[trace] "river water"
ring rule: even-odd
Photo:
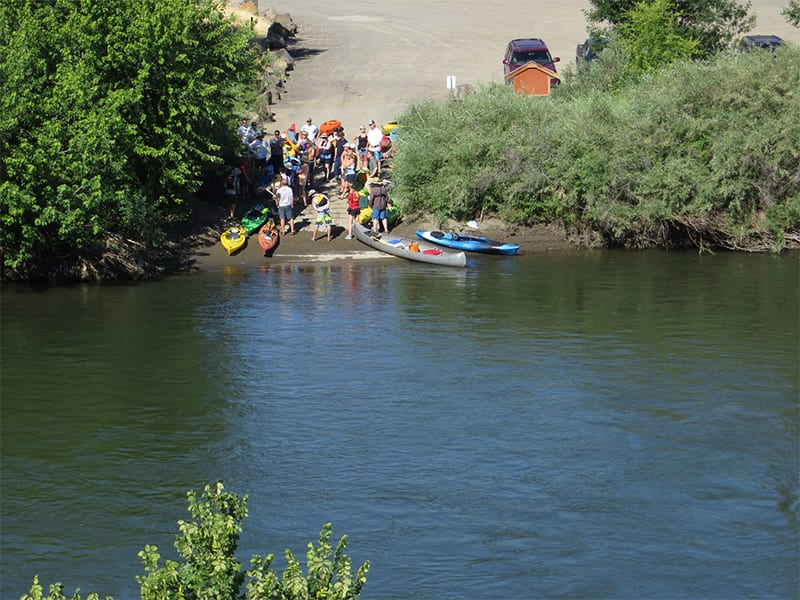
[[[602,251],[590,253],[477,258],[465,269],[446,269],[393,260],[230,268],[142,284],[78,286],[46,290],[15,286],[2,289],[2,577],[1,598],[16,598],[28,589],[33,577],[124,599],[138,597],[139,550],[153,543],[170,559],[178,520],[187,518],[185,493],[221,478],[229,491],[250,495],[239,555],[275,552],[280,570],[288,547],[305,563],[306,544],[331,520],[335,538],[346,532],[354,565],[372,561],[363,598],[798,598],[799,592],[800,487],[799,256]]]

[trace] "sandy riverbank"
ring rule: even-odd
[[[317,241],[312,242],[311,233],[313,229],[314,213],[310,207],[302,208],[295,221],[296,235],[282,235],[278,246],[269,258],[264,257],[255,236],[250,236],[247,245],[233,256],[228,256],[219,241],[219,235],[226,227],[223,205],[210,205],[206,217],[208,224],[194,238],[192,255],[189,259],[192,268],[202,270],[214,270],[231,266],[270,263],[296,263],[347,260],[398,260],[382,254],[362,244],[355,239],[345,240],[347,222],[339,218],[332,229],[332,240],[328,243],[322,231],[317,233]],[[457,230],[520,244],[524,253],[573,251],[576,247],[558,227],[542,226],[510,229],[497,219],[487,219],[480,224],[480,229],[469,229],[466,224],[448,223],[448,229]],[[415,238],[415,229],[438,229],[437,224],[430,221],[405,219],[393,231],[399,235]],[[318,188],[334,199],[335,194],[329,184]],[[345,202],[335,198],[333,202]]]

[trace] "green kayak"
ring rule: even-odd
[[[249,235],[258,231],[264,224],[269,216],[270,209],[259,204],[252,208],[242,217],[241,222],[247,234]]]

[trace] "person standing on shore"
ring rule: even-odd
[[[333,222],[330,212],[330,204],[328,199],[323,193],[315,193],[312,197],[312,205],[317,214],[316,220],[312,232],[312,242],[316,241],[316,235],[319,228],[325,227],[327,232],[327,241],[331,241],[332,226]]]
[[[279,214],[281,229],[281,233],[286,233],[290,230],[292,235],[295,235],[294,214],[293,216],[294,206],[294,194],[292,189],[288,184],[288,179],[285,177],[280,177],[280,184],[275,195],[275,199]],[[287,228],[287,221],[289,225]]]
[[[380,162],[381,156],[381,143],[383,138],[383,134],[380,128],[378,128],[375,121],[371,119],[368,124],[367,139],[368,137],[368,148],[372,151],[375,158]]]
[[[352,184],[355,180],[356,176],[356,169],[357,157],[355,153],[355,144],[351,143],[346,143],[340,162],[341,164],[341,182],[340,197],[344,198],[347,194],[348,190],[348,184]]]
[[[331,141],[328,134],[322,133],[320,139],[317,145],[317,153],[320,162],[323,168],[324,176],[324,180],[327,181],[331,178],[331,170],[333,158],[333,149]]]
[[[348,205],[347,209],[348,217],[348,234],[345,239],[349,240],[353,239],[353,226],[359,217],[361,209],[360,208],[360,200],[359,193],[354,189],[352,181],[346,181],[347,196],[346,196]]]
[[[237,203],[241,190],[241,171],[238,167],[234,167],[227,172],[224,182],[224,189],[227,200],[228,208],[228,219],[234,219]]]
[[[332,144],[334,153],[333,156],[333,164],[332,173],[336,180],[341,182],[342,187],[344,182],[341,176],[341,159],[348,142],[344,134],[344,130],[340,126],[334,133],[334,140]]]
[[[365,126],[362,125],[359,130],[359,134],[355,138],[356,148],[358,159],[358,169],[368,168],[367,158],[368,146],[368,138]]]
[[[312,117],[308,117],[305,124],[301,128],[301,132],[307,132],[308,138],[311,142],[315,142],[319,132],[319,127],[313,123]]]
[[[273,171],[275,176],[279,175],[283,167],[283,150],[284,140],[280,130],[275,130],[273,137],[269,139],[270,153],[270,161],[273,167]]]
[[[267,163],[270,156],[270,145],[264,138],[264,133],[260,132],[256,137],[249,145],[249,149],[253,156],[253,163],[255,167],[255,172],[256,178],[260,178],[265,175],[267,168]]]
[[[388,192],[385,184],[381,179],[370,179],[369,205],[371,208],[372,224],[373,223],[372,229],[375,233],[379,233],[382,222],[385,234],[389,232],[387,215],[388,201]]]

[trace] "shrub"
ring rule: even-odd
[[[280,578],[271,568],[274,556],[255,555],[250,559],[251,568],[245,572],[235,556],[243,519],[247,514],[247,496],[240,497],[224,490],[223,484],[219,482],[213,485],[207,485],[201,495],[191,491],[187,494],[191,521],[178,521],[180,533],[176,538],[175,547],[182,561],[167,560],[160,567],[160,556],[156,547],[147,545],[139,554],[147,574],[137,577],[143,600],[157,600],[193,598],[205,600],[232,600],[240,597],[249,600],[305,600],[312,598],[319,600],[358,600],[370,566],[369,560],[362,564],[354,576],[351,569],[351,560],[344,552],[347,542],[347,535],[341,537],[334,551],[329,542],[333,531],[330,523],[323,525],[317,545],[309,543],[307,555],[307,576],[303,575],[300,563],[289,549],[285,551],[287,567]],[[30,591],[21,600],[66,600],[61,582],[50,586],[50,594],[45,597],[37,576]],[[97,593],[90,593],[85,600],[99,600]],[[71,600],[81,600],[77,589]]]
[[[548,99],[514,95],[508,86],[487,86],[471,96],[442,103],[428,102],[413,106],[399,119],[402,129],[393,176],[394,196],[406,213],[428,212],[442,221],[448,218],[467,220],[491,212],[516,225],[555,221],[600,232],[608,244],[635,247],[686,245],[761,250],[800,244],[800,151],[796,142],[800,137],[800,51],[792,46],[766,56],[762,53],[720,55],[707,62],[679,62],[616,87],[588,85],[579,77],[567,79]]]

